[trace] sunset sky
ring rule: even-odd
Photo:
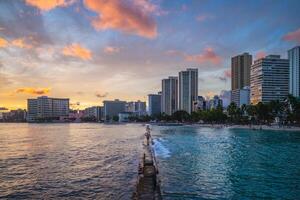
[[[230,90],[230,60],[232,56],[245,52],[249,52],[256,58],[269,54],[279,54],[287,58],[287,50],[300,43],[300,1],[294,0],[230,1],[186,0],[41,0],[0,0],[0,107],[5,107],[10,109],[19,108],[26,108],[26,99],[44,95],[55,97],[69,97],[71,103],[80,102],[81,107],[96,105],[101,105],[104,99],[141,100],[147,101],[147,94],[160,91],[162,78],[177,75],[179,71],[189,67],[199,67],[199,94],[205,96],[219,93],[223,90]]]

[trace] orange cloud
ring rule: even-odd
[[[299,43],[300,43],[300,28],[298,28],[298,29],[283,36],[283,40],[290,41],[295,41]]]
[[[188,55],[187,53],[184,57],[186,61],[192,62],[196,62],[200,64],[202,63],[209,62],[210,62],[214,64],[220,64],[221,62],[221,57],[217,55],[213,49],[211,48],[206,48],[202,54],[192,55]]]
[[[111,46],[108,46],[104,48],[104,52],[108,54],[112,54],[120,52],[120,48]]]
[[[151,17],[151,15],[155,10],[157,8],[146,0],[131,0],[126,2],[118,0],[84,0],[84,4],[86,8],[93,11],[99,15],[92,20],[92,25],[95,29],[99,30],[114,29],[126,32],[127,33],[134,34],[145,37],[150,38],[155,38],[157,34],[157,26],[155,22]]]
[[[92,52],[88,49],[83,47],[76,43],[74,43],[70,45],[63,48],[63,52],[62,53],[66,56],[76,57],[84,60],[88,60],[92,59]]]
[[[0,37],[0,48],[3,48],[8,46],[8,41],[3,38]]]
[[[255,57],[257,58],[255,59],[258,59],[266,57],[266,53],[263,51],[259,51],[260,52],[257,52]]]
[[[22,38],[17,39],[13,40],[12,39],[11,43],[13,46],[21,48],[29,48],[27,49],[32,48],[32,45],[29,44],[25,42],[26,41]]]
[[[20,88],[16,90],[16,93],[24,93],[36,95],[44,95],[49,93],[51,89],[49,88]]]
[[[26,4],[36,7],[43,11],[48,11],[57,7],[67,6],[73,3],[75,1],[73,0],[41,0],[26,0]]]

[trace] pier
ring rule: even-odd
[[[150,128],[147,126],[146,130],[145,139],[146,140],[143,149],[143,153],[139,166],[139,173],[137,182],[136,191],[133,196],[133,200],[160,200],[162,199],[161,195],[160,186],[158,175],[158,171],[154,152],[151,145],[152,143],[152,139],[150,133]]]

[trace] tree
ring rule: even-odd
[[[237,111],[237,105],[233,102],[232,101],[228,107],[227,106],[227,111],[231,121],[232,122],[236,119]]]
[[[115,122],[118,122],[119,120],[119,116],[113,116],[112,120]]]
[[[182,122],[188,121],[190,120],[190,116],[189,113],[183,110],[181,110],[174,112],[172,115],[172,119],[175,120]]]

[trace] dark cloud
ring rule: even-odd
[[[0,111],[6,110],[10,110],[8,108],[4,107],[0,107]]]
[[[104,98],[108,96],[108,93],[107,92],[103,94],[99,93],[97,93],[94,95],[98,98]]]

